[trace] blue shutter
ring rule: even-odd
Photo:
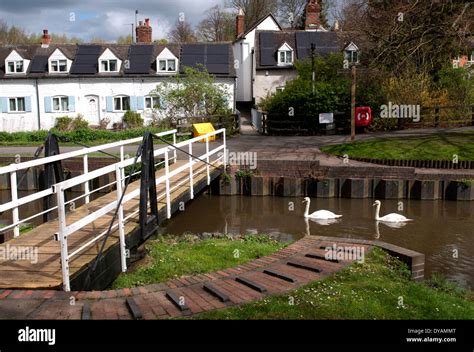
[[[140,110],[144,110],[145,108],[145,97],[143,96],[138,96],[137,99],[137,109]]]
[[[6,97],[1,97],[0,100],[1,111],[4,113],[8,113],[8,98]]]
[[[28,112],[32,112],[31,96],[27,96],[26,98],[25,96],[25,111]]]
[[[111,96],[107,96],[106,99],[106,108],[107,112],[113,112],[114,108],[113,103],[113,97]]]
[[[45,96],[44,99],[44,109],[46,113],[51,113],[52,111],[52,98],[48,96]]]
[[[135,96],[130,96],[130,107],[131,111],[137,111],[137,97]]]
[[[68,102],[69,108],[69,112],[75,112],[75,97],[73,96],[68,96]]]

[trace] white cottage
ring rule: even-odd
[[[182,74],[184,66],[194,67],[198,64],[203,64],[216,78],[216,83],[224,88],[229,97],[229,108],[235,110],[235,83],[236,75],[231,43],[168,45],[146,44],[124,45],[111,44],[95,45],[63,45],[51,44],[47,42],[40,45],[25,45],[0,47],[0,131],[17,131],[46,130],[54,127],[57,117],[83,115],[92,125],[98,125],[104,119],[110,120],[110,124],[121,121],[126,110],[142,113],[146,120],[150,120],[152,109],[159,103],[149,93],[172,75]],[[160,114],[166,116],[165,106],[162,101]]]

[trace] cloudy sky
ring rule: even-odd
[[[113,41],[119,36],[131,34],[131,25],[135,20],[135,10],[139,11],[138,19],[142,20],[146,17],[151,19],[154,40],[165,37],[181,12],[185,15],[186,20],[194,25],[202,19],[206,10],[216,4],[225,5],[227,0],[93,0],[0,0],[0,19],[4,21],[9,25],[15,25],[25,29],[29,33],[41,33],[43,29],[49,29],[51,33],[64,34],[71,36],[76,36],[86,41],[98,37]]]

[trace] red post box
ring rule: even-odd
[[[356,114],[356,122],[355,120],[356,127],[369,127],[372,121],[372,114],[371,107],[356,107],[355,116]]]

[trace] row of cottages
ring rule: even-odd
[[[144,31],[147,35],[139,44],[129,45],[106,44],[102,45],[68,45],[52,44],[48,33],[45,29],[42,45],[23,45],[0,48],[0,131],[13,131],[46,130],[54,127],[56,118],[63,116],[74,117],[81,113],[91,125],[99,125],[101,121],[109,120],[111,124],[121,122],[125,112],[129,110],[142,113],[147,124],[154,116],[162,117],[166,115],[166,103],[149,94],[172,75],[182,74],[184,66],[195,67],[203,64],[208,71],[216,77],[216,83],[224,89],[227,94],[229,109],[235,110],[236,75],[231,43],[209,44],[159,45],[151,43],[150,31]],[[150,25],[148,21],[136,29],[139,40],[141,27]]]
[[[236,39],[233,43],[233,50],[237,65],[237,89],[236,98],[237,102],[258,104],[260,100],[274,93],[279,89],[283,89],[286,82],[295,78],[297,74],[294,64],[296,60],[302,60],[311,56],[313,47],[315,55],[326,56],[331,53],[344,52],[345,58],[349,64],[359,62],[360,50],[356,42],[363,41],[356,33],[345,32],[339,31],[337,24],[332,30],[325,29],[321,24],[320,18],[321,8],[316,0],[309,0],[305,9],[304,20],[304,30],[295,30],[283,29],[272,14],[263,18],[249,29],[245,29],[245,17],[241,12],[236,18]]]

